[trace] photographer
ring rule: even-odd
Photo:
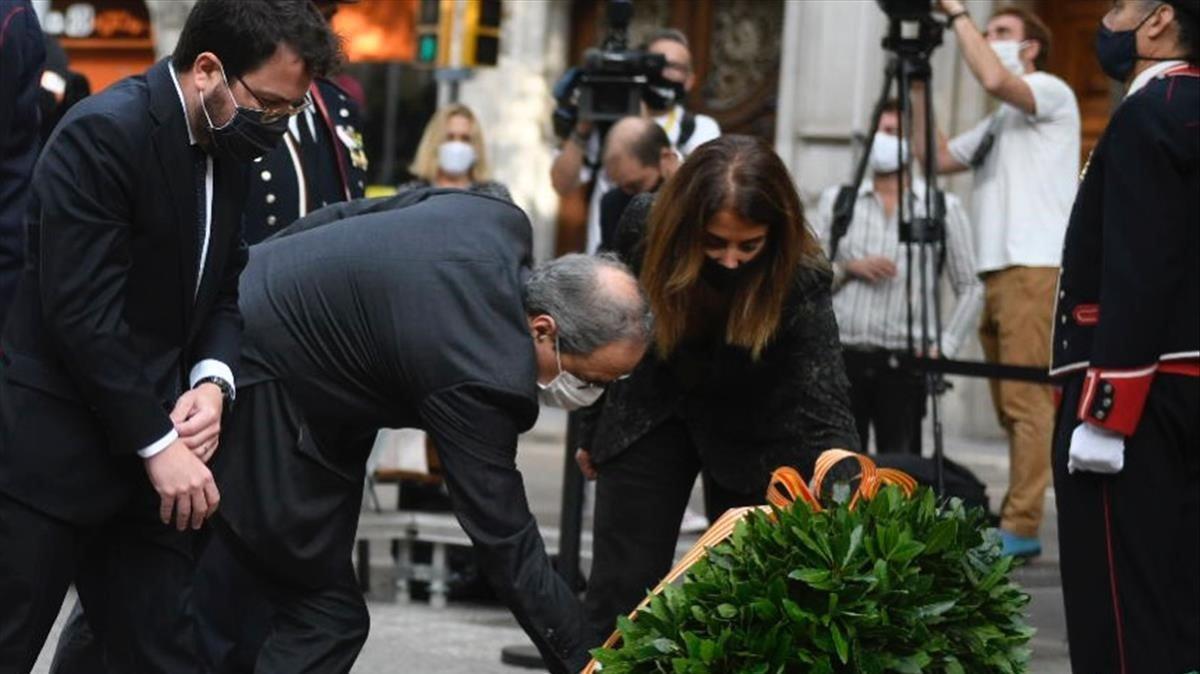
[[[663,127],[673,147],[685,158],[700,145],[721,135],[720,126],[712,117],[687,111],[682,103],[695,84],[695,75],[692,65],[692,57],[687,37],[680,31],[671,27],[654,31],[641,48],[651,54],[661,54],[666,60],[661,75],[661,81],[652,83],[642,92],[647,114]]]
[[[711,117],[686,111],[681,102],[695,84],[691,54],[686,36],[676,29],[666,28],[654,32],[641,48],[643,52],[663,55],[665,63],[660,74],[642,89],[643,114],[658,123],[666,133],[673,147],[684,159],[694,149],[720,135],[719,125]],[[601,239],[600,214],[600,200],[615,185],[601,165],[604,137],[591,120],[580,119],[563,144],[551,167],[551,185],[560,196],[564,196],[582,184],[595,180],[589,199],[587,226],[586,252],[593,253],[599,248]]]
[[[1064,234],[1077,183],[1080,146],[1080,117],[1075,95],[1064,81],[1041,70],[1047,63],[1051,37],[1043,21],[1019,7],[1000,7],[989,20],[982,34],[958,0],[939,0],[970,71],[1000,106],[972,129],[948,141],[938,132],[937,167],[941,174],[975,170],[971,215],[977,229],[978,270],[985,285],[985,302],[979,335],[987,361],[1044,368],[1048,366],[1052,307]],[[1050,449],[1054,410],[1051,387],[1032,383],[992,380],[993,403],[1010,442],[1010,484],[1001,512],[1001,532],[1005,553],[1029,558],[1041,552],[1038,534],[1050,472]],[[914,138],[924,138],[923,84],[914,84]],[[913,148],[922,156],[922,142]]]

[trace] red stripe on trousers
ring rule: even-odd
[[[1110,509],[1110,499],[1109,484],[1106,480],[1103,485],[1103,494],[1106,541],[1111,599],[1114,612],[1119,659],[1119,672],[1123,674],[1127,672],[1126,665],[1123,628],[1115,567]]]

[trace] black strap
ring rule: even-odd
[[[1049,367],[1037,367],[975,361],[967,361],[944,358],[927,358],[894,351],[880,350],[876,351],[858,351],[860,357],[876,361],[876,367],[938,373],[996,380],[1012,380],[1046,384],[1055,383],[1055,379],[1049,375]]]
[[[696,126],[696,118],[694,114],[685,110],[680,125],[680,134],[676,146],[682,153],[683,148],[694,134]]]
[[[839,189],[834,203],[831,227],[829,260],[832,264],[836,259],[840,242],[847,232],[853,216],[858,189],[852,185],[842,185]]]

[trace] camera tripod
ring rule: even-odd
[[[920,142],[924,150],[922,171],[925,177],[923,194],[916,194],[912,177],[913,153],[907,152],[903,142],[898,144],[898,186],[897,217],[900,241],[904,244],[907,267],[906,276],[907,361],[918,362],[942,351],[942,327],[940,278],[946,255],[944,193],[936,187],[937,144],[931,96],[929,54],[941,41],[932,38],[933,32],[922,30],[920,39],[902,39],[898,21],[893,21],[892,29],[883,42],[885,48],[893,52],[886,67],[882,89],[873,110],[864,152],[857,163],[852,183],[839,191],[835,204],[831,235],[830,260],[836,259],[838,244],[850,226],[860,185],[868,168],[870,152],[884,109],[895,86],[897,93],[901,139],[911,138],[911,148]],[[938,495],[944,495],[944,440],[940,401],[949,386],[941,372],[922,368],[932,427],[936,488]],[[914,138],[911,85],[918,81],[926,83],[922,90],[924,138]],[[900,367],[899,359],[892,356],[888,366]],[[914,303],[913,286],[919,286],[919,298]],[[924,205],[918,214],[917,203]]]

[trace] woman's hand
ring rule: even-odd
[[[589,480],[594,480],[598,477],[598,472],[591,460],[589,451],[581,448],[576,451],[575,458],[577,463],[585,478]]]

